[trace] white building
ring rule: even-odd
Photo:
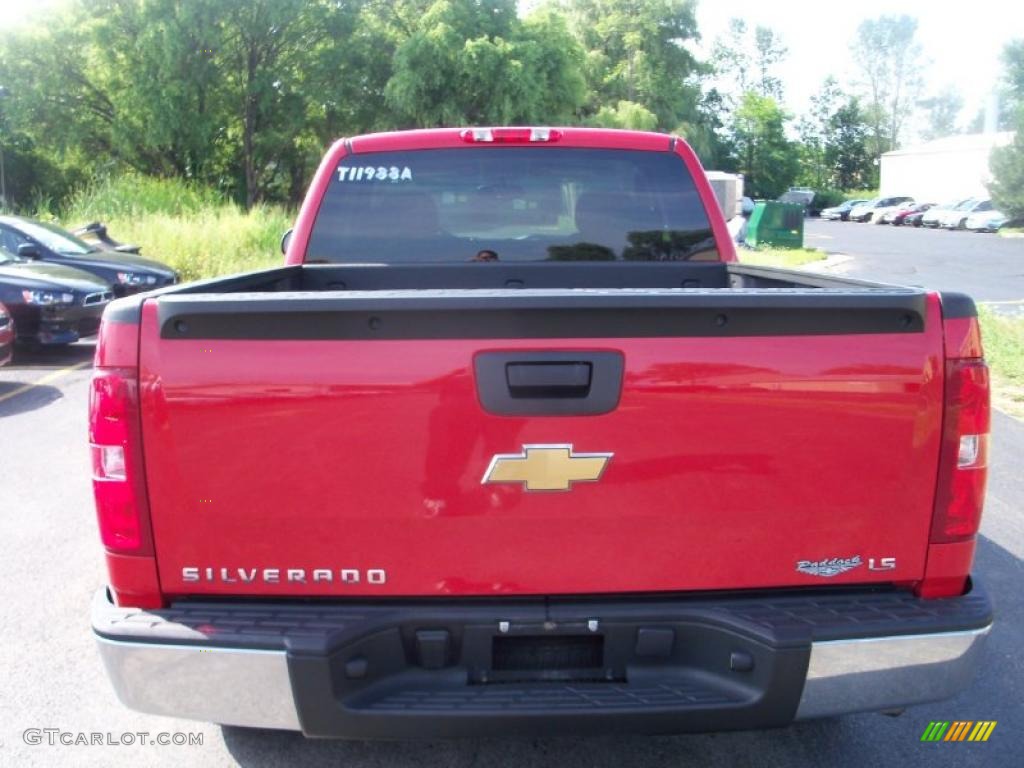
[[[989,167],[989,156],[992,148],[1009,144],[1013,139],[1013,132],[990,133],[952,136],[882,154],[880,169],[880,195],[885,196],[909,195],[921,202],[943,203],[968,197],[988,197],[986,184],[991,178]]]

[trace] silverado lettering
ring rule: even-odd
[[[330,583],[336,580],[343,584],[358,584],[363,582],[363,573],[359,569],[297,568],[225,568],[187,566],[182,568],[181,577],[183,582],[218,582],[229,583],[246,582],[279,583],[283,581],[297,583]],[[386,572],[382,569],[367,569],[365,573],[365,584],[386,584]]]
[[[110,578],[94,597],[92,623],[107,671],[122,702],[146,712],[353,740],[619,731],[684,732],[783,726],[797,720],[895,708],[951,697],[971,681],[992,623],[992,606],[972,568],[987,474],[989,387],[974,302],[966,295],[740,264],[709,181],[684,140],[656,133],[576,128],[475,128],[373,134],[339,141],[327,153],[301,207],[282,267],[155,290],[112,302],[103,315],[90,394],[90,438],[96,507]]]

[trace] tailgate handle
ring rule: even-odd
[[[481,352],[473,359],[478,399],[485,410],[496,415],[585,415],[606,413],[616,408],[621,395],[625,359],[620,351],[565,351],[537,350],[506,352]]]
[[[506,364],[506,378],[510,396],[516,398],[570,397],[575,398],[585,397],[589,394],[592,374],[592,363],[579,361],[568,362],[518,362]]]

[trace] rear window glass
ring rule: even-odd
[[[666,152],[535,147],[481,147],[377,153],[346,156],[336,169],[315,221],[306,261],[378,263],[500,261],[718,260],[710,224],[692,179],[680,156]]]

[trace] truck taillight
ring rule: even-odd
[[[148,512],[142,465],[136,373],[134,369],[100,369],[95,370],[90,387],[89,424],[93,486],[101,539],[108,551],[120,553],[147,554],[152,550],[148,526]]]
[[[945,406],[941,454],[931,537],[933,544],[964,541],[976,536],[980,524],[987,477],[987,463],[990,425],[989,378],[987,366],[982,359],[954,359],[946,361]]]

